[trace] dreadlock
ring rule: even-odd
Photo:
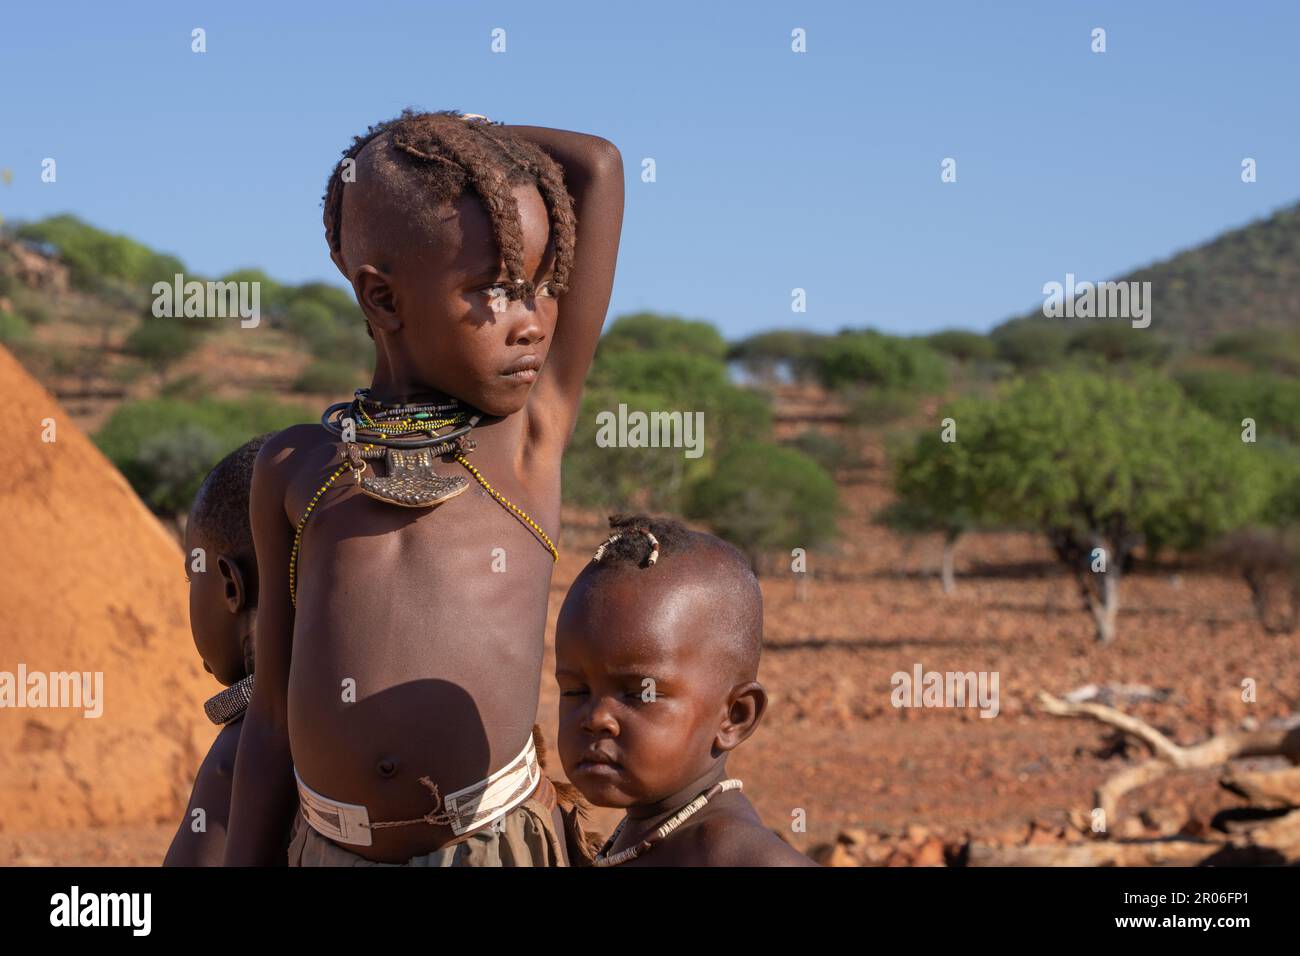
[[[344,168],[372,143],[383,152],[383,161],[404,176],[399,189],[410,190],[412,182],[420,191],[410,205],[427,215],[443,203],[454,202],[471,189],[478,195],[489,215],[496,243],[510,279],[506,297],[512,300],[534,296],[534,284],[524,273],[524,246],[517,203],[510,187],[530,182],[538,188],[548,210],[556,255],[552,287],[557,295],[567,290],[576,241],[576,223],[572,199],[564,184],[562,167],[540,147],[514,137],[503,124],[477,119],[463,120],[457,111],[418,112],[408,107],[396,118],[370,126],[365,133],[355,137],[332,172],[323,199],[326,236],[332,255],[342,259]]]

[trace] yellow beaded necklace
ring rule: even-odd
[[[342,451],[344,461],[314,493],[297,524],[289,564],[289,587],[292,606],[296,609],[296,566],[306,522],[324,494],[345,471],[353,471],[357,483],[361,485],[367,457],[373,457],[380,444],[345,442]],[[448,425],[462,425],[468,418],[463,414],[440,418],[425,415],[421,418],[407,418],[378,422],[368,415],[359,399],[364,390],[358,390],[358,400],[348,404],[361,422],[361,430],[375,431],[381,442],[394,437],[423,433],[433,437],[433,432]],[[537,522],[498,492],[466,458],[465,452],[473,449],[473,443],[462,438],[455,443],[455,449],[448,451],[492,497],[531,531],[547,549],[554,561],[558,561],[558,549]],[[321,419],[325,425],[338,406],[331,406]],[[478,420],[475,416],[470,427]]]

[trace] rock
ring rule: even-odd
[[[856,867],[860,865],[844,844],[836,843],[831,849],[823,865],[830,867]]]
[[[894,852],[893,848],[886,844],[882,843],[877,843],[866,847],[864,851],[864,859],[869,865],[878,866],[884,865]]]
[[[837,837],[837,842],[852,847],[863,846],[869,842],[867,831],[860,829],[842,830]]]
[[[1176,801],[1172,804],[1146,808],[1141,811],[1140,818],[1143,824],[1149,829],[1154,830],[1162,836],[1171,836],[1180,832],[1188,821],[1190,815],[1186,804],[1181,801]]]
[[[930,837],[920,848],[914,856],[913,865],[918,866],[945,866],[944,846],[943,841],[937,837]]]
[[[907,825],[905,832],[905,838],[911,843],[918,846],[926,842],[930,835],[930,831],[927,827],[916,824]]]

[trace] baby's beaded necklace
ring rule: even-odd
[[[466,488],[466,478],[437,475],[432,466],[435,457],[451,454],[496,501],[530,529],[558,562],[558,550],[537,522],[498,492],[467,459],[477,444],[468,435],[483,415],[472,412],[457,399],[440,402],[400,403],[386,404],[370,398],[370,389],[357,389],[353,401],[331,404],[320,421],[328,431],[343,438],[343,422],[350,418],[354,425],[354,439],[364,432],[370,441],[344,441],[341,452],[344,461],[314,493],[297,525],[289,562],[289,586],[292,605],[296,608],[296,563],[306,522],[323,495],[345,471],[352,471],[357,483],[367,495],[390,503],[412,507],[428,507],[454,497]],[[388,463],[388,475],[383,478],[363,478],[368,459],[384,456]],[[437,435],[437,430],[450,426],[452,430]]]
[[[636,858],[664,839],[704,806],[713,798],[725,791],[742,789],[742,780],[730,777],[715,784],[667,821],[659,826],[652,835],[637,844],[611,856],[607,855],[626,825],[628,819],[626,815],[597,853],[592,865],[600,867],[618,865]]]

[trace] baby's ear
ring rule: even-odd
[[[720,727],[716,739],[717,746],[724,751],[730,751],[754,733],[765,712],[767,705],[767,694],[761,684],[755,681],[734,686],[729,695],[729,704],[726,718]]]

